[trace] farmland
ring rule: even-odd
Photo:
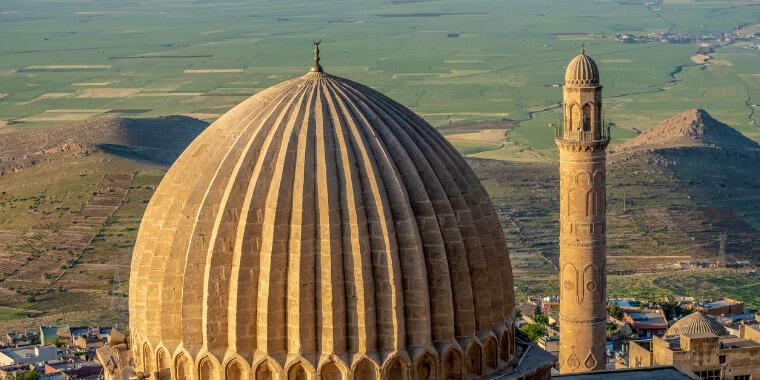
[[[242,100],[272,85],[305,73],[312,62],[311,38],[322,38],[322,64],[327,72],[366,84],[402,103],[429,121],[468,159],[496,204],[508,239],[519,296],[556,293],[558,157],[549,125],[560,122],[561,85],[566,63],[579,52],[581,42],[600,67],[604,92],[604,120],[614,122],[612,148],[671,116],[698,106],[755,141],[760,141],[760,50],[747,49],[747,44],[721,41],[701,55],[699,43],[621,43],[615,35],[659,33],[717,34],[740,30],[760,34],[760,3],[745,0],[644,1],[600,0],[473,1],[441,0],[353,0],[295,1],[173,0],[142,2],[127,0],[3,0],[0,10],[0,163],[0,321],[30,319],[30,323],[123,321],[131,250],[148,200],[174,157],[143,157],[135,154],[144,143],[154,150],[168,146],[175,156],[206,124],[213,121]],[[705,172],[700,154],[680,154],[610,159],[608,206],[611,296],[661,297],[677,294],[701,297],[735,296],[759,308],[757,273],[734,269],[667,269],[683,260],[714,259],[718,234],[732,229],[746,232],[729,236],[729,256],[738,260],[757,246],[760,222],[757,179],[746,168],[725,174],[730,159],[721,157]],[[152,131],[147,137],[127,134],[92,140],[130,127],[109,124],[107,129],[86,129],[103,116],[151,119],[141,131]],[[23,140],[4,140],[8,135],[46,131]],[[107,208],[87,215],[101,197],[108,197]],[[55,129],[63,124],[82,128],[82,134]],[[680,173],[666,164],[681,159]],[[186,115],[183,119],[160,119],[168,115]]]
[[[278,82],[305,73],[311,62],[311,37],[322,38],[323,63],[328,72],[363,82],[404,103],[436,126],[463,120],[513,120],[521,122],[508,132],[506,147],[499,141],[466,149],[479,154],[486,148],[497,151],[485,156],[498,159],[523,158],[526,148],[539,157],[554,158],[554,146],[546,137],[549,124],[560,120],[556,107],[561,98],[560,84],[565,63],[578,52],[581,41],[600,65],[606,95],[606,120],[616,121],[615,142],[619,142],[671,115],[692,107],[703,107],[756,141],[760,136],[752,101],[760,98],[760,82],[757,70],[760,52],[732,44],[718,44],[707,61],[693,62],[696,44],[624,44],[614,40],[615,34],[663,32],[706,34],[727,32],[741,25],[753,31],[760,16],[760,5],[750,1],[716,1],[662,2],[655,7],[636,2],[602,1],[463,2],[450,0],[422,1],[259,1],[251,2],[174,0],[158,2],[8,0],[1,5],[0,18],[6,38],[0,52],[0,119],[14,128],[33,128],[55,123],[118,114],[146,117],[174,114],[197,115],[211,121],[244,98]]]

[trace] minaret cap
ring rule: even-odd
[[[312,67],[310,68],[310,72],[323,72],[323,70],[319,62],[320,62],[320,58],[319,54],[320,54],[319,46],[321,43],[321,39],[317,40],[313,38],[314,52],[314,61]]]
[[[594,60],[585,54],[585,46],[582,45],[581,53],[574,58],[568,65],[565,75],[565,85],[576,86],[595,86],[599,84],[599,70]]]

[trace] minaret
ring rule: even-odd
[[[606,148],[609,142],[609,129],[602,125],[601,110],[602,105],[598,66],[586,55],[584,50],[568,64],[563,91],[564,125],[555,127],[555,138],[560,154],[560,345],[559,361],[561,374],[602,369],[606,367],[606,181]]]

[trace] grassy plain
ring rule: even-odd
[[[0,133],[20,129],[38,129],[72,121],[109,116],[151,117],[173,114],[189,115],[211,121],[250,95],[279,82],[304,74],[312,61],[311,37],[322,38],[322,63],[327,72],[368,84],[412,109],[441,130],[463,154],[469,156],[499,210],[511,248],[518,296],[556,293],[557,185],[556,150],[549,125],[559,123],[564,68],[583,42],[600,67],[604,89],[605,120],[614,121],[613,146],[688,108],[701,107],[754,140],[760,141],[760,99],[760,52],[734,44],[719,45],[701,64],[691,60],[699,47],[695,44],[623,44],[614,40],[615,33],[646,34],[651,32],[724,33],[744,24],[747,31],[757,31],[760,8],[755,0],[655,1],[656,5],[620,0],[459,1],[354,0],[290,1],[169,0],[150,2],[119,0],[3,0],[0,9],[3,42],[0,46]],[[166,168],[139,164],[103,153],[78,156],[61,152],[33,168],[0,178],[0,231],[0,254],[26,262],[39,259],[45,248],[38,243],[65,228],[86,203],[105,172],[135,173],[125,199],[81,251],[54,258],[52,268],[39,273],[49,286],[41,293],[30,292],[29,279],[15,278],[0,284],[0,320],[22,318],[39,309],[52,319],[54,314],[101,309],[111,301],[123,306],[124,300],[107,293],[125,291],[129,258],[143,210]],[[757,275],[735,270],[626,273],[642,265],[653,272],[658,264],[676,262],[681,255],[704,256],[714,251],[714,237],[720,229],[716,219],[702,220],[705,206],[726,206],[706,191],[693,193],[695,200],[672,190],[673,174],[655,165],[632,168],[620,166],[610,168],[609,212],[611,269],[622,272],[609,277],[609,295],[649,298],[678,294],[708,297],[727,295],[745,299],[749,305],[759,307]],[[756,225],[760,219],[757,198],[730,198],[727,205],[735,209],[754,202],[742,215]],[[458,122],[486,120],[508,122],[508,126],[488,127],[484,131],[446,127]],[[114,268],[119,268],[122,288],[113,286]],[[688,233],[679,225],[686,218],[693,219]],[[701,181],[696,168],[684,181]],[[69,320],[95,317],[67,313]]]
[[[599,64],[605,87],[606,119],[618,123],[613,142],[620,142],[687,108],[702,107],[755,140],[760,140],[760,129],[751,104],[760,98],[759,51],[724,45],[714,50],[712,62],[697,64],[691,60],[698,47],[694,44],[625,44],[614,41],[615,33],[643,34],[667,31],[701,34],[727,32],[742,24],[749,31],[756,29],[760,8],[750,0],[639,3],[619,0],[517,1],[504,2],[439,0],[433,1],[261,1],[247,2],[178,0],[157,2],[105,1],[8,0],[2,3],[0,18],[6,38],[0,49],[0,93],[9,94],[0,99],[0,121],[24,121],[12,128],[37,127],[59,122],[131,112],[132,117],[184,114],[202,115],[210,120],[246,97],[276,83],[303,74],[311,64],[311,37],[322,38],[323,63],[328,72],[357,80],[377,88],[422,115],[435,126],[458,120],[510,119],[522,122],[506,134],[512,148],[497,143],[476,148],[459,141],[465,152],[496,159],[525,159],[524,150],[532,149],[531,159],[551,159],[556,155],[548,125],[561,120],[556,107],[560,100],[563,69],[583,41]],[[51,114],[51,109],[92,111]],[[485,149],[497,151],[483,156]]]

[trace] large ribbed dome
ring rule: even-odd
[[[683,334],[698,333],[711,333],[720,336],[728,335],[727,330],[718,321],[711,317],[706,315],[698,311],[684,317],[676,322],[667,330],[665,335],[669,337],[674,336],[678,336]]]
[[[569,85],[573,86],[578,85],[599,85],[599,70],[595,62],[583,52],[575,57],[569,64],[566,70],[565,79],[565,85]]]
[[[509,366],[514,356],[513,314],[514,300],[511,266],[501,226],[489,197],[466,162],[436,130],[410,110],[366,86],[320,72],[313,72],[262,91],[229,111],[204,131],[175,162],[157,189],[145,213],[134,250],[129,294],[130,328],[136,365],[140,371],[170,373],[173,378],[228,379],[313,379],[318,373],[322,379],[435,378],[466,373],[481,375]]]

